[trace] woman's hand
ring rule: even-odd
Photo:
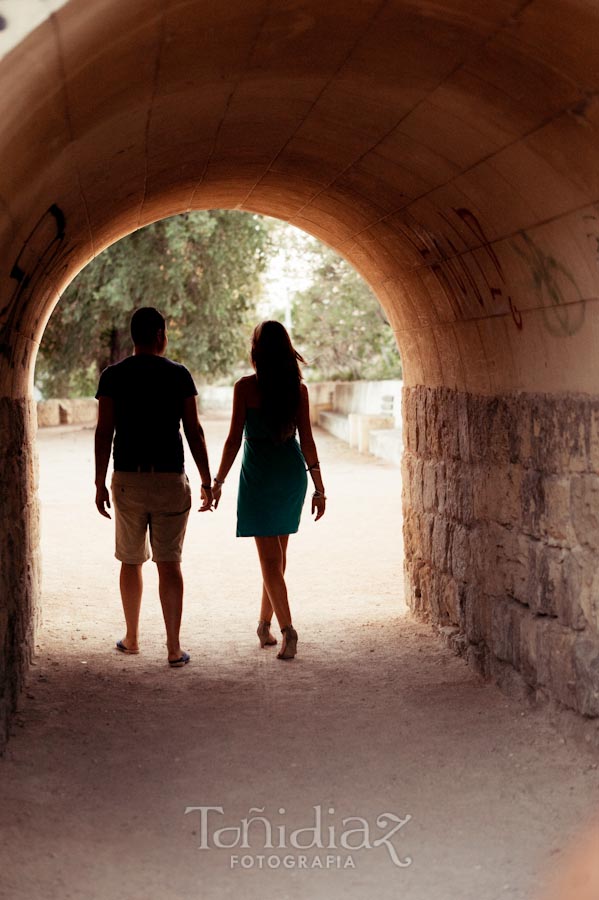
[[[217,509],[221,498],[222,490],[222,484],[218,483],[219,482],[214,481],[212,489],[212,496],[214,504],[214,509]]]
[[[315,491],[313,492],[311,506],[311,514],[315,514],[315,521],[317,521],[324,515],[326,507],[326,497],[323,492]]]

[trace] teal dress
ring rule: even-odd
[[[290,534],[298,531],[307,485],[306,465],[297,439],[293,437],[282,443],[275,441],[259,408],[247,408],[244,436],[244,445],[237,503],[237,536],[269,536]]]

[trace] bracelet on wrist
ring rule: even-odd
[[[219,479],[215,477],[214,479],[214,483],[219,486],[220,486],[224,485],[225,481],[223,480],[219,480]]]
[[[326,500],[327,499],[325,494],[324,491],[315,490],[312,495],[313,499],[322,499]]]
[[[212,488],[211,483],[205,484],[202,483],[201,486],[202,489],[207,490],[211,490]]]
[[[320,470],[320,465],[319,461],[315,461],[317,462],[310,466],[306,466],[306,471],[310,472],[311,471],[316,470]]]

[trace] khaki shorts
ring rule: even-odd
[[[184,537],[191,503],[191,490],[185,473],[123,472],[114,471],[111,485],[116,528],[116,557],[119,561],[130,564],[142,564],[150,558],[150,544],[152,549],[152,559],[156,562],[180,562]]]

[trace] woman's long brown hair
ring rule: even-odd
[[[305,363],[303,357],[294,349],[287,331],[281,323],[273,320],[267,320],[258,325],[253,332],[251,351],[251,359],[255,369],[261,398],[261,408],[276,440],[283,442],[293,436],[297,425],[300,402],[300,388],[302,377],[299,362]]]

